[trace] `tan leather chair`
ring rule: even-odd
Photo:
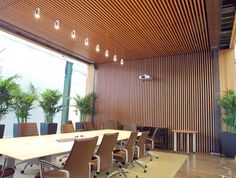
[[[112,120],[108,121],[104,121],[103,124],[103,129],[112,129],[117,130],[117,122]]]
[[[95,138],[89,138],[79,139],[75,140],[75,141],[69,156],[65,163],[64,167],[60,168],[45,161],[40,161],[40,172],[41,178],[89,178],[91,169],[90,171],[91,166],[90,165],[90,161],[96,147],[97,143],[98,137],[93,137]],[[47,170],[44,168],[48,167],[48,166],[55,169],[52,170]]]
[[[138,175],[135,173],[129,170],[124,168],[125,165],[130,165],[132,162],[134,158],[134,149],[135,143],[138,133],[139,132],[131,132],[131,134],[128,140],[125,145],[124,145],[118,149],[117,149],[113,151],[113,155],[114,159],[120,163],[119,168],[119,169],[115,171],[108,176],[108,178],[113,176],[117,174],[122,174],[126,177],[127,177],[126,173],[130,173],[133,174],[138,178]]]
[[[15,169],[7,167],[6,168],[7,161],[7,157],[2,155],[1,157],[0,155],[0,160],[2,164],[1,166],[0,164],[0,178],[4,178],[12,175],[15,173]]]
[[[19,137],[33,136],[37,136],[39,135],[37,125],[37,123],[20,123],[19,126]]]
[[[104,134],[103,137],[102,141],[96,153],[93,157],[91,162],[92,164],[92,168],[95,172],[94,178],[100,173],[103,172],[108,172],[111,168],[113,164],[113,150],[116,144],[118,136],[119,133],[113,133],[109,134]]]
[[[67,123],[69,124],[65,124],[61,125],[61,133],[70,133],[75,132],[75,130],[73,126],[73,124]]]
[[[39,135],[37,125],[37,123],[20,123],[19,126],[19,137],[36,136],[38,136]],[[25,170],[29,165],[32,166],[34,164],[38,164],[38,159],[35,159],[31,160],[23,161],[17,164],[16,166],[20,165],[21,164],[26,163],[26,164],[23,169],[22,171],[21,169],[21,173],[24,174]]]
[[[84,122],[84,130],[86,131],[90,131],[94,130],[94,128],[92,124],[92,122],[88,121],[89,122]]]
[[[150,161],[154,160],[153,159],[154,156],[157,160],[158,159],[158,155],[152,152],[151,150],[155,149],[154,148],[154,143],[155,137],[158,131],[158,128],[155,128],[155,129],[152,136],[147,138],[147,141],[145,145],[146,153],[146,155],[150,157]]]
[[[143,162],[140,160],[138,159],[144,157],[145,155],[145,144],[147,140],[149,132],[142,132],[141,137],[140,135],[139,140],[136,141],[135,148],[136,148],[134,158],[133,165],[137,164],[137,165],[141,166],[144,170],[144,172],[147,172],[147,165]]]
[[[130,124],[128,125],[124,125],[123,130],[131,131],[135,131],[133,132],[137,131],[137,125],[135,124]]]

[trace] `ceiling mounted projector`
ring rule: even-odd
[[[152,75],[148,73],[145,73],[139,76],[140,81],[141,80],[152,80],[153,78],[153,76]]]

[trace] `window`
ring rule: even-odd
[[[29,42],[20,38],[9,34],[2,31],[0,31],[0,76],[8,77],[16,74],[20,75],[21,79],[18,79],[18,83],[24,88],[28,87],[29,83],[31,83],[36,87],[38,92],[41,92],[47,88],[52,89],[57,89],[63,94],[66,59],[73,63],[72,81],[71,90],[71,97],[75,96],[76,92],[80,95],[84,95],[86,87],[87,65],[78,61],[77,61],[63,57],[63,55],[57,53],[49,50],[40,46]],[[16,118],[14,113],[10,113],[0,122],[6,125],[5,136],[12,136],[13,128],[13,123],[17,122]],[[38,103],[35,103],[35,108],[31,112],[31,118],[28,122],[35,122],[39,123],[44,121],[44,116],[43,112],[41,108],[39,108]],[[58,113],[55,118],[55,122],[60,123],[61,119],[61,113]],[[70,108],[70,117],[79,117],[74,115],[72,108]]]

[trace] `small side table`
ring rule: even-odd
[[[177,150],[177,134],[181,134],[180,135],[181,148],[183,145],[183,134],[186,134],[187,138],[187,144],[186,142],[187,150],[187,154],[189,154],[189,137],[192,133],[193,141],[193,153],[197,152],[196,151],[196,134],[198,133],[197,131],[187,130],[172,130],[172,131],[174,134],[174,152],[178,151]]]

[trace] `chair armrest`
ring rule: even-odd
[[[58,170],[64,174],[65,176],[65,178],[70,178],[70,176],[69,171],[65,170],[61,168],[46,161],[42,160],[41,159],[39,164],[40,166],[40,174],[42,178],[43,176],[43,171],[45,166],[51,167]]]
[[[146,139],[149,141],[151,141],[151,146],[153,150],[154,148],[154,143],[153,139],[149,138]]]
[[[101,159],[100,156],[96,155],[93,155],[94,158],[95,156],[97,163],[97,172],[100,172],[101,163]]]

